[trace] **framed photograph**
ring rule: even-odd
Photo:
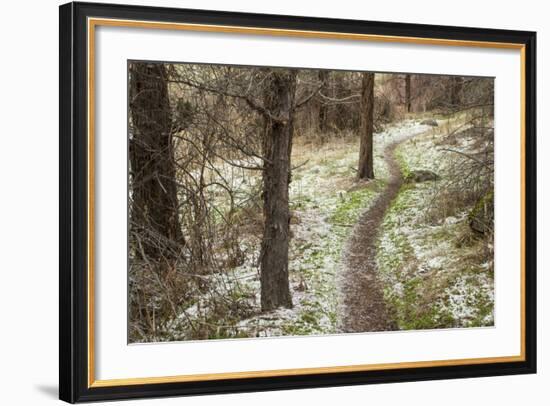
[[[70,402],[316,387],[532,373],[536,371],[536,297],[535,32],[531,32],[69,2],[60,7],[60,399]]]

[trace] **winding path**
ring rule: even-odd
[[[348,333],[395,330],[397,329],[384,300],[382,286],[377,276],[376,253],[376,245],[385,213],[393,199],[397,196],[403,180],[399,165],[395,157],[395,149],[401,143],[419,134],[413,134],[405,138],[391,143],[384,149],[384,157],[389,168],[390,176],[386,187],[371,206],[363,213],[354,227],[343,251],[342,262],[343,267],[339,288],[340,300],[338,312],[339,316],[337,328],[339,332]]]

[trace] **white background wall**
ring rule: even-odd
[[[0,346],[0,403],[8,405],[39,405],[57,403],[58,350],[58,286],[58,41],[58,0],[28,0],[3,3],[0,27]],[[542,294],[550,288],[543,272],[545,265],[544,243],[550,224],[542,209],[550,191],[543,184],[550,162],[542,159],[550,153],[550,142],[544,137],[550,127],[542,114],[550,108],[544,96],[550,93],[546,72],[549,66],[548,42],[550,27],[543,1],[527,0],[516,2],[467,0],[441,1],[379,0],[365,1],[339,0],[330,2],[286,0],[266,1],[224,0],[136,1],[127,0],[123,3],[268,13],[513,29],[538,31],[538,206],[538,212],[539,371],[538,375],[350,387],[157,400],[134,401],[123,404],[138,404],[237,405],[351,404],[464,405],[490,404],[509,405],[524,403],[543,405],[550,401],[550,358],[543,342],[549,339],[549,323],[542,323],[550,303]]]

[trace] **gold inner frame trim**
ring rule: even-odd
[[[525,45],[516,43],[492,42],[414,37],[299,30],[217,25],[177,23],[99,18],[89,18],[87,24],[88,59],[87,63],[88,97],[88,266],[87,274],[88,301],[88,387],[93,388],[132,385],[153,384],[232,379],[257,378],[369,371],[388,370],[402,368],[415,368],[520,362],[526,360],[525,289],[525,175],[526,155],[525,144],[526,131],[525,114],[526,92],[525,83]],[[95,149],[95,30],[97,26],[121,27],[239,34],[306,38],[351,40],[422,45],[472,47],[520,50],[520,65],[521,99],[520,103],[521,171],[521,236],[520,301],[520,354],[512,356],[388,363],[304,368],[198,374],[153,377],[95,380],[95,324],[94,309],[95,305],[94,250],[94,233]]]

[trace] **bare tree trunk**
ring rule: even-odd
[[[455,76],[451,78],[451,103],[453,106],[457,106],[461,104],[462,104],[462,94],[463,82],[463,78],[459,76]]]
[[[364,72],[362,78],[361,111],[360,142],[360,146],[358,170],[358,179],[374,179],[373,160],[373,138],[374,104],[374,73],[370,73]]]
[[[319,102],[318,127],[319,131],[323,133],[327,131],[328,111],[328,107],[321,98]],[[318,77],[319,80],[322,84],[320,91],[322,94],[327,95],[329,76],[329,71],[323,70],[319,70]]]
[[[411,75],[406,73],[405,78],[405,91],[406,97],[405,95],[406,101],[406,108],[408,113],[412,112],[411,111]]]
[[[132,205],[131,210],[131,227],[140,244],[139,254],[155,261],[174,260],[185,242],[179,222],[171,128],[171,117],[165,68],[163,64],[134,63],[130,64],[129,103],[131,118],[131,126],[129,148]]]
[[[272,117],[265,117],[264,150],[265,163],[263,172],[264,232],[261,250],[261,305],[262,311],[268,311],[281,306],[292,308],[292,302],[289,285],[288,264],[289,232],[290,232],[289,187],[291,173],[290,160],[293,132],[294,104],[296,84],[296,70],[274,70],[269,76],[264,92],[264,107],[271,113]]]

